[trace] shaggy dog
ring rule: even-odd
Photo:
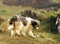
[[[28,35],[27,34],[34,38],[35,38],[35,37],[32,31],[33,27],[35,29],[39,29],[40,21],[33,19],[29,17],[25,17],[17,15],[15,16],[14,16],[10,19],[9,23],[8,30],[10,30],[11,36],[14,36],[16,34],[20,35],[21,34],[24,36]]]

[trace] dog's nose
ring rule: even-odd
[[[40,27],[36,27],[37,31],[39,28]]]

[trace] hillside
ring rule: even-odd
[[[56,3],[60,3],[60,0],[51,0],[51,1]]]
[[[54,5],[57,4],[58,5],[58,4],[60,5],[60,3],[59,3],[60,1],[58,0],[57,2],[56,0],[3,0],[3,3],[12,6],[13,4],[14,6],[22,5],[22,6],[30,6],[35,8],[42,8],[42,7],[45,7],[49,5],[54,4]],[[58,4],[57,4],[58,3]],[[60,7],[60,6],[59,6]]]
[[[28,7],[24,6],[10,6],[3,4],[0,0],[0,16],[6,17],[5,18],[5,20],[1,23],[0,24],[0,44],[60,44],[60,34],[56,33],[55,32],[53,28],[50,26],[55,23],[47,22],[47,18],[48,20],[52,15],[53,17],[53,18],[57,16],[58,13],[60,13],[60,9],[59,7],[56,11],[52,10],[39,9],[37,8],[38,9],[30,7],[26,6]],[[35,12],[39,15],[38,19],[42,21],[41,22],[40,29],[38,30],[33,29],[34,35],[36,35],[37,38],[33,39],[35,38],[31,38],[30,36],[23,37],[25,36],[17,36],[11,37],[9,33],[7,32],[9,31],[4,31],[8,29],[6,28],[8,23],[8,21],[6,21],[12,17],[12,16],[17,14],[21,14],[22,13],[20,12],[26,10],[30,10]],[[51,28],[53,31],[54,32],[50,32]]]

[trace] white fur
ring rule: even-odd
[[[8,28],[8,30],[12,30],[13,29],[13,25],[9,25]]]
[[[56,24],[58,24],[59,17],[57,17]]]

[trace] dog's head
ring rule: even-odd
[[[38,21],[31,21],[31,23],[34,29],[39,29],[40,25],[40,22]]]

